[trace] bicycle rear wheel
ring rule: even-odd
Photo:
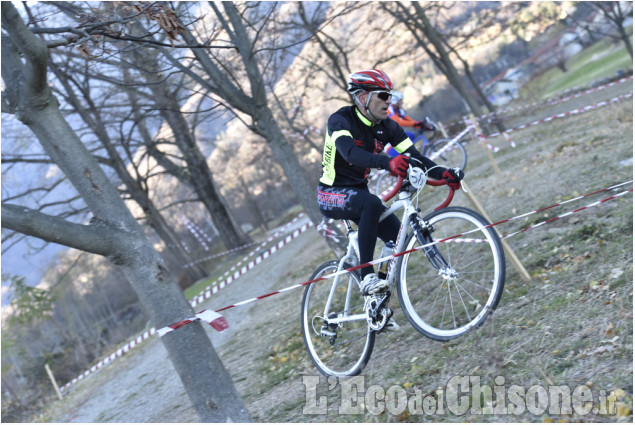
[[[458,167],[465,171],[467,163],[467,154],[463,145],[458,141],[451,143],[453,139],[440,139],[431,144],[425,151],[424,155],[437,163],[451,168]]]
[[[468,208],[448,207],[428,215],[421,223],[424,228],[419,238],[413,233],[409,235],[405,245],[408,250],[437,241],[438,243],[403,256],[398,265],[397,273],[398,279],[397,285],[399,298],[404,313],[411,324],[421,333],[434,340],[445,341],[455,338],[482,324],[495,309],[501,297],[505,278],[505,257],[499,237],[492,228],[482,228],[489,224],[485,218]]]
[[[348,272],[333,278],[329,278],[310,284],[305,290],[302,302],[301,316],[302,320],[302,331],[305,345],[313,363],[321,373],[327,376],[351,376],[359,374],[370,358],[375,340],[375,333],[369,329],[364,310],[364,299],[359,290],[360,279],[357,272]],[[334,260],[325,263],[316,269],[310,280],[313,280],[337,271],[339,261]],[[329,298],[331,302],[327,309]]]

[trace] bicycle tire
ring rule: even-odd
[[[455,142],[451,139],[440,139],[428,145],[423,154],[437,163],[451,168],[458,167],[465,171],[467,164],[467,153],[464,146],[458,141]],[[446,146],[449,142],[453,142],[451,148],[446,148]],[[442,152],[439,155],[438,152]]]
[[[439,253],[450,265],[442,271],[435,267],[422,248],[402,256],[397,266],[397,290],[402,309],[409,322],[423,335],[437,341],[449,341],[481,325],[496,308],[501,298],[505,280],[505,258],[501,242],[496,232],[491,227],[483,228],[489,224],[485,218],[470,209],[459,207],[448,207],[430,214],[421,221],[432,226],[430,232],[411,233],[406,240],[405,251],[427,244],[432,240],[444,241],[431,246],[433,252]],[[451,237],[466,234],[456,238]]]
[[[375,183],[375,194],[378,196],[385,191],[394,186],[397,182],[397,178],[393,176],[387,171],[386,171],[380,175]]]
[[[332,342],[328,337],[320,335],[320,329],[327,324],[323,317],[327,301],[333,282],[332,278],[311,283],[306,287],[302,301],[301,318],[303,339],[308,353],[314,365],[324,376],[354,376],[361,372],[369,360],[373,349],[375,338],[375,332],[370,330],[366,319],[342,322],[329,330],[336,332],[336,338]],[[358,273],[354,271],[340,276],[334,295],[330,312],[327,316],[341,317],[346,314],[364,314],[364,299],[359,290],[359,284],[361,280]],[[340,261],[332,260],[321,265],[315,270],[310,279],[313,280],[336,271]],[[348,312],[345,305],[347,293],[350,298]]]

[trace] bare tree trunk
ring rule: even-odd
[[[249,191],[249,187],[245,182],[242,174],[238,174],[238,181],[242,189],[245,196],[245,199],[250,209],[256,216],[264,232],[269,231],[267,223],[262,214],[261,209]]]
[[[273,113],[268,105],[263,75],[260,70],[257,59],[253,52],[254,49],[241,15],[233,2],[222,2],[228,21],[218,8],[216,2],[209,2],[212,9],[228,34],[240,55],[249,84],[250,90],[249,94],[236,87],[220,66],[202,49],[193,49],[196,58],[207,74],[212,84],[210,89],[223,98],[228,104],[251,117],[253,124],[248,128],[253,132],[263,137],[267,142],[282,168],[287,179],[294,191],[299,202],[312,222],[316,225],[324,218],[317,207],[316,187],[310,184],[309,180],[292,147],[282,132]],[[195,37],[186,29],[182,36],[187,42],[196,43]],[[327,242],[334,250],[343,249],[338,245],[333,246],[331,238],[327,238]]]
[[[292,148],[278,126],[277,121],[268,107],[263,78],[259,70],[256,59],[252,53],[250,42],[244,25],[238,12],[233,4],[229,2],[224,2],[223,6],[231,23],[231,29],[225,18],[214,3],[209,4],[225,27],[241,55],[251,89],[250,96],[236,87],[220,65],[215,62],[204,49],[193,49],[192,51],[206,73],[207,78],[203,78],[189,70],[173,58],[172,63],[194,78],[199,83],[223,98],[231,106],[247,114],[252,118],[253,124],[248,128],[253,132],[265,138],[282,167],[287,178],[292,184],[296,196],[308,215],[314,223],[319,223],[322,217],[317,207],[316,194],[316,188],[311,186]],[[193,44],[199,43],[187,27],[182,35],[186,42]]]
[[[480,86],[476,81],[472,73],[469,65],[465,59],[463,59],[455,49],[449,46],[446,40],[443,40],[446,45],[452,51],[462,64],[466,75],[472,86],[481,100],[489,111],[494,113],[496,112],[496,108],[489,100],[483,91]],[[497,128],[499,132],[504,132],[506,129],[502,121],[496,115],[496,119],[492,122]]]
[[[194,260],[182,247],[178,238],[153,203],[149,197],[146,183],[142,177],[138,175],[138,171],[135,166],[134,172],[137,172],[137,179],[132,176],[114,145],[103,121],[99,109],[94,104],[89,94],[82,90],[83,96],[88,106],[86,109],[77,97],[70,83],[70,77],[59,69],[57,65],[50,63],[50,67],[66,91],[66,99],[69,103],[96,135],[109,156],[112,167],[126,187],[133,200],[140,206],[144,213],[148,223],[165,243],[168,253],[173,257],[178,268],[175,272],[178,273],[183,266],[193,264],[186,272],[193,283],[207,276],[206,272],[200,265],[194,264]]]
[[[228,249],[232,249],[248,244],[251,240],[234,221],[223,201],[214,184],[213,176],[205,158],[198,146],[187,121],[181,112],[181,108],[175,96],[175,92],[171,91],[160,71],[160,67],[155,58],[154,52],[148,52],[141,47],[137,47],[132,52],[125,54],[137,68],[149,84],[149,88],[153,95],[153,99],[162,116],[171,129],[175,142],[183,156],[189,173],[189,182],[206,208],[220,234],[220,238]],[[136,22],[135,27],[140,33],[144,32],[140,24]]]
[[[623,42],[624,42],[625,48],[631,57],[632,59],[633,57],[633,46],[630,40],[629,36],[622,25],[618,25],[618,31]]]
[[[82,197],[95,217],[89,225],[79,225],[23,207],[2,204],[2,226],[20,232],[49,241],[105,256],[122,269],[155,326],[160,328],[192,316],[194,312],[182,294],[171,274],[107,177],[62,116],[47,83],[47,48],[43,40],[37,37],[27,28],[11,2],[1,2],[1,21],[5,34],[2,38],[2,76],[5,86],[2,98],[2,112],[11,112],[34,132],[46,152],[59,167]],[[250,421],[250,416],[199,321],[161,337],[164,344],[200,419],[205,422]]]
[[[380,5],[381,7],[402,23],[410,30],[418,45],[423,48],[437,67],[446,77],[449,83],[454,87],[465,102],[472,113],[478,117],[482,115],[482,109],[452,62],[445,47],[441,37],[427,18],[425,11],[418,2],[411,2],[414,9],[414,13],[408,9],[407,5],[400,3],[388,3]],[[428,43],[432,44],[432,49],[426,44]]]
[[[454,86],[464,100],[465,100],[473,114],[478,117],[482,114],[481,108],[470,92],[469,89],[462,78],[458,73],[448,54],[438,33],[428,19],[421,5],[413,1],[413,6],[415,10],[418,21],[421,25],[420,27],[427,39],[433,46],[438,56],[438,59],[442,66],[441,70],[447,78],[451,85]]]

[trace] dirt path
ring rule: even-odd
[[[90,376],[74,386],[62,402],[55,402],[50,412],[41,420],[55,422],[198,422],[198,417],[194,411],[176,372],[170,361],[166,350],[158,337],[154,337],[97,373]],[[314,229],[310,229],[254,268],[196,308],[217,309],[256,296],[271,292],[298,282],[285,281],[280,277],[289,272],[289,264],[305,263],[315,256],[328,251],[326,246]],[[249,319],[256,304],[234,308],[223,312],[231,327],[221,334],[209,327],[208,332],[215,348],[223,356],[223,347],[240,332],[251,336],[248,343],[257,349],[258,345],[250,328],[254,323]],[[240,372],[242,366],[238,363],[228,367],[233,375]],[[263,301],[269,304],[266,309],[275,313],[275,301]],[[306,221],[299,221],[297,227]],[[230,352],[237,354],[233,347]]]

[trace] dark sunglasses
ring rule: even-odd
[[[385,92],[381,91],[383,92],[376,92],[377,94],[377,96],[380,100],[385,101],[389,100],[392,96],[393,95],[389,92]]]

